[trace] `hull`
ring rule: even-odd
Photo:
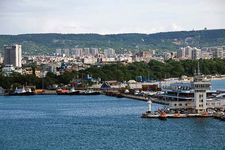
[[[9,96],[26,96],[35,95],[35,93],[33,92],[25,92],[23,93],[10,93]]]
[[[98,92],[82,92],[78,95],[100,95],[102,93]]]
[[[63,93],[57,92],[57,95],[79,95],[80,92],[78,91],[73,92]]]

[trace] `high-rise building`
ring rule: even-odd
[[[223,59],[223,52],[224,54],[223,49],[222,47],[214,47],[216,48],[212,48],[213,54],[213,58],[219,58]]]
[[[115,55],[115,50],[111,48],[107,48],[109,49],[104,49],[104,55],[107,57],[114,57]]]
[[[83,49],[83,53],[85,56],[89,56],[90,54],[90,48],[85,48]]]
[[[15,44],[13,45],[5,45],[4,48],[4,65],[13,65],[15,67],[22,67],[21,60],[22,62],[22,50],[21,45]]]
[[[177,58],[180,59],[185,59],[185,48],[179,48],[181,49],[177,50]]]
[[[91,48],[90,50],[90,54],[94,56],[98,54],[99,52],[98,48]]]
[[[56,54],[57,56],[61,56],[62,55],[62,51],[59,47],[57,50],[56,48]]]
[[[185,48],[185,56],[187,59],[191,59],[192,57],[192,49],[193,51],[192,47],[188,46],[186,47]]]
[[[75,48],[71,49],[71,54],[75,57],[81,57],[83,54],[83,49],[81,48]]]
[[[64,49],[64,52],[65,56],[68,56],[66,57],[70,56],[70,50],[68,49]]]
[[[199,49],[195,47],[194,47],[192,51],[192,60],[197,60],[201,58],[201,49]]]

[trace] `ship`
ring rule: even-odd
[[[32,88],[26,88],[23,86],[22,88],[18,88],[16,87],[15,91],[11,93],[8,94],[11,96],[24,96],[35,95],[35,92],[30,89]]]

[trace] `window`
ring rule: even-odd
[[[174,106],[177,106],[177,104],[174,104]]]
[[[182,103],[180,103],[179,106],[182,106]]]

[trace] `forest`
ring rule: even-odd
[[[107,48],[114,48],[117,53],[122,53],[126,51],[133,51],[131,52],[143,51],[151,49],[157,50],[158,54],[165,51],[175,51],[181,47],[185,46],[198,47],[198,48],[216,46],[225,46],[225,29],[218,29],[216,30],[180,31],[174,32],[166,32],[150,34],[129,33],[125,34],[112,34],[108,35],[92,34],[58,34],[54,33],[44,34],[30,34],[8,35],[0,35],[0,52],[3,52],[4,45],[17,43],[22,45],[23,54],[29,54],[27,55],[36,54],[53,54],[57,48],[77,48],[75,47],[84,48],[100,48],[100,50]]]

